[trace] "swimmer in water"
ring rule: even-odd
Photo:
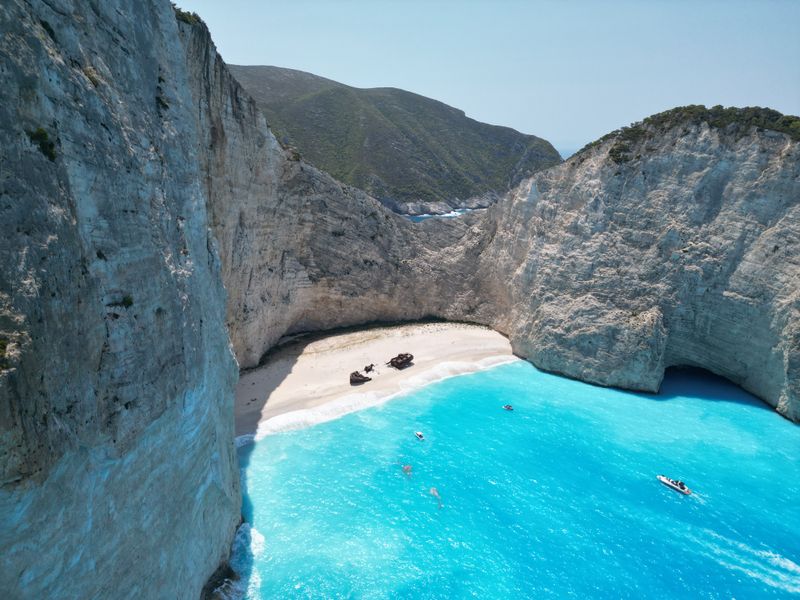
[[[412,465],[403,465],[402,468],[403,472],[407,475],[410,476],[412,473]]]
[[[438,507],[440,510],[443,506],[439,493],[436,487],[431,487],[430,490],[430,494],[436,498],[438,503]]]

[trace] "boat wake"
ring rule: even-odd
[[[730,539],[710,530],[704,530],[704,537],[698,537],[692,536],[702,549],[702,553],[727,569],[740,572],[769,586],[792,593],[800,593],[800,566],[792,560],[770,550],[762,549],[757,549],[738,541]]]

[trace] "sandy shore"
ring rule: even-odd
[[[381,403],[394,396],[405,393],[446,377],[475,371],[515,360],[508,339],[486,327],[452,323],[427,323],[373,328],[299,340],[282,345],[274,351],[264,365],[241,373],[236,392],[236,436],[263,436],[272,432],[298,428],[331,419],[356,410]],[[359,386],[349,385],[349,373],[371,363],[376,364],[373,380]],[[400,372],[386,365],[388,359],[402,351],[414,354],[414,365]]]

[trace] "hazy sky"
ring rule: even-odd
[[[178,0],[180,7],[197,12],[206,22],[225,61],[235,64],[262,64],[296,68],[359,87],[397,87],[428,96],[464,110],[472,118],[542,136],[561,149],[575,149],[613,129],[674,106],[687,104],[765,106],[800,116],[800,0],[768,1],[670,1],[374,0]]]

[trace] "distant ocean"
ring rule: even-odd
[[[592,386],[541,372],[522,361],[436,383],[405,397],[307,429],[272,435],[239,449],[243,476],[245,525],[240,529],[233,561],[247,598],[666,598],[797,598],[800,593],[800,429],[732,384],[701,372],[671,371],[659,395],[636,394]],[[658,473],[683,480],[695,493],[683,496],[656,481]],[[415,439],[415,430],[424,432],[425,442]],[[411,465],[411,475],[405,475],[402,466]]]

